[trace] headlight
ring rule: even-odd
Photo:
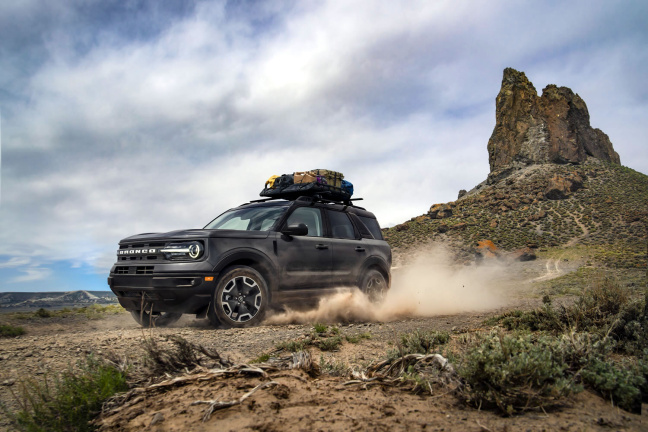
[[[181,243],[169,244],[160,250],[163,253],[170,259],[181,259],[186,258],[197,259],[202,256],[204,251],[204,247],[201,243],[197,242],[193,242],[189,243]]]

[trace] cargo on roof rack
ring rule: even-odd
[[[269,178],[260,194],[262,197],[294,200],[304,196],[317,196],[321,199],[346,203],[349,202],[353,193],[353,185],[349,182],[344,180],[344,175],[335,171],[319,169],[302,172],[296,172],[292,174],[285,174],[280,176],[274,175]]]

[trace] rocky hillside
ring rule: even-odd
[[[432,205],[428,213],[386,230],[385,237],[392,246],[397,264],[423,244],[432,241],[442,241],[453,245],[460,261],[467,262],[491,252],[495,248],[502,252],[508,251],[523,259],[533,256],[536,249],[561,246],[582,247],[583,258],[609,266],[626,268],[647,267],[646,253],[648,221],[648,176],[618,164],[619,157],[604,133],[589,126],[589,116],[584,102],[568,88],[548,86],[539,98],[524,74],[511,69],[505,69],[501,92],[497,98],[497,123],[488,145],[491,168],[489,178],[469,192],[461,191],[458,201]],[[542,116],[553,112],[558,120],[553,121]]]

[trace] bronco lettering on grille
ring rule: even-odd
[[[127,255],[148,254],[153,254],[157,253],[158,250],[154,248],[151,248],[147,249],[135,249],[123,250],[119,250],[117,254],[120,255]]]

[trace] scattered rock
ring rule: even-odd
[[[463,189],[458,192],[458,199],[459,199],[466,195],[467,193],[468,192],[464,189]]]
[[[156,424],[164,422],[165,419],[163,414],[159,412],[155,413],[151,421],[150,426],[152,426]]]

